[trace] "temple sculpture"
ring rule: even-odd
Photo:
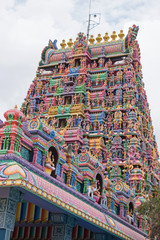
[[[33,239],[40,240],[81,240],[103,240],[107,239],[118,240],[122,239],[133,240],[146,240],[148,235],[148,227],[145,217],[138,213],[137,208],[141,203],[147,201],[149,197],[155,195],[159,185],[159,167],[157,145],[155,139],[151,117],[143,80],[140,49],[136,38],[139,30],[139,26],[133,25],[125,37],[122,29],[118,35],[114,30],[110,37],[107,32],[103,37],[99,33],[95,40],[92,34],[88,41],[83,33],[78,33],[76,40],[69,39],[67,43],[63,39],[59,50],[56,45],[57,41],[49,41],[48,45],[44,47],[35,77],[30,86],[20,110],[16,107],[4,113],[6,121],[0,123],[0,185],[1,189],[0,200],[0,240],[29,240]]]

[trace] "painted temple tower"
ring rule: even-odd
[[[58,50],[55,42],[50,40],[47,46],[43,49],[36,75],[30,86],[20,111],[16,108],[5,113],[6,122],[0,122],[0,185],[2,192],[0,200],[0,239],[23,240],[39,239],[48,240],[81,240],[97,240],[107,239],[118,240],[123,239],[136,240],[147,239],[147,229],[145,217],[138,214],[137,207],[143,202],[148,200],[150,196],[155,194],[159,185],[159,169],[157,145],[155,140],[150,112],[143,81],[140,57],[140,48],[136,39],[139,28],[133,24],[125,38],[122,29],[118,35],[118,41],[115,30],[109,38],[108,32],[102,38],[100,34],[95,39],[91,34],[88,43],[84,34],[80,32],[73,43],[71,38],[67,43],[63,40]]]

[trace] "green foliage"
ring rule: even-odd
[[[158,190],[156,196],[150,198],[149,201],[145,202],[144,201],[138,209],[139,214],[145,217],[145,218],[147,222],[150,239],[160,239],[160,190]]]

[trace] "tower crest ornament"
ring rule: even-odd
[[[78,37],[77,37],[75,42],[74,43],[73,51],[75,52],[79,51],[83,51],[87,49],[87,43],[86,36],[84,36],[84,34],[80,32],[79,34],[78,32]]]

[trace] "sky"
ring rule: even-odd
[[[3,114],[7,110],[13,108],[17,104],[19,109],[25,97],[28,89],[35,75],[41,57],[41,53],[44,47],[48,45],[49,38],[50,40],[58,39],[58,46],[64,38],[67,43],[70,37],[75,40],[78,32],[84,32],[86,35],[87,27],[87,22],[89,10],[89,0],[6,0],[0,0],[0,119],[4,120]],[[144,81],[154,128],[154,132],[160,152],[160,86],[159,67],[160,49],[159,45],[160,41],[160,0],[154,0],[150,1],[148,0],[92,0],[91,5],[91,13],[101,13],[101,24],[89,32],[96,38],[99,32],[103,37],[106,31],[110,36],[114,30],[119,33],[122,28],[126,36],[129,27],[135,24],[139,26],[139,31],[137,39],[139,43],[141,51],[141,59],[143,75],[143,81]]]

